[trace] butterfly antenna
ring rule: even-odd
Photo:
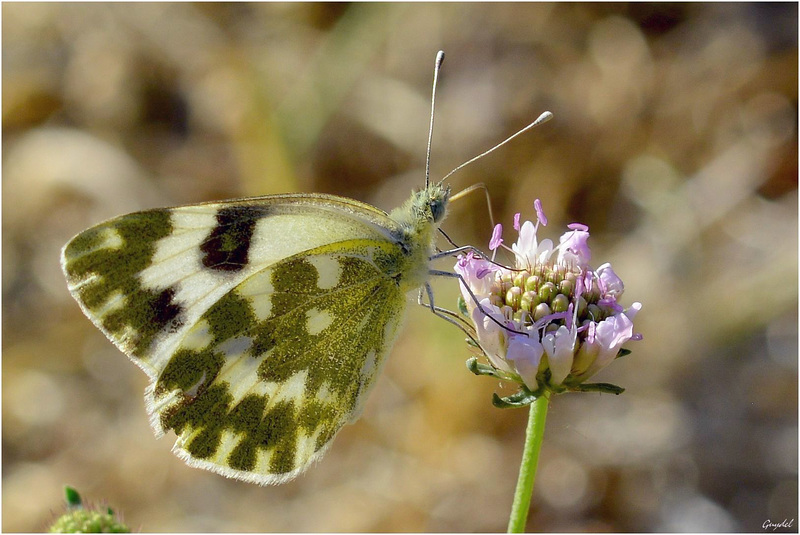
[[[534,121],[508,138],[484,152],[460,165],[447,174],[442,180],[443,181],[461,169],[485,156],[509,142],[518,136],[533,128],[546,122],[552,118],[553,116],[551,112],[545,111]]]
[[[435,62],[431,104],[431,109],[429,133],[427,148],[425,174],[425,184],[427,190],[430,182],[430,166],[431,154],[432,138],[434,121],[435,99],[436,89],[439,72],[445,56],[444,52],[440,50],[437,54]]]

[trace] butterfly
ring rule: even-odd
[[[426,172],[426,186],[391,213],[352,199],[322,194],[283,194],[142,211],[111,219],[77,235],[63,247],[61,261],[69,290],[89,319],[151,379],[144,397],[152,428],[159,437],[171,429],[178,437],[172,451],[189,465],[260,485],[290,481],[323,455],[342,426],[357,419],[398,332],[409,293],[427,288],[430,309],[454,324],[434,303],[428,280],[430,275],[453,274],[430,269],[431,260],[452,253],[436,251],[435,239],[452,195],[444,180],[431,183]],[[443,53],[438,52],[434,77],[434,95]]]

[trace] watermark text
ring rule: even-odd
[[[789,529],[793,528],[795,519],[794,518],[790,519],[792,520],[786,519],[780,522],[776,522],[769,519],[765,520],[762,526],[763,530],[769,530],[776,531],[779,529]]]

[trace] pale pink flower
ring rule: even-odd
[[[505,269],[475,254],[460,255],[455,268],[480,302],[480,307],[462,286],[462,294],[480,346],[494,368],[513,375],[532,392],[545,388],[557,391],[580,389],[579,385],[615,359],[626,342],[642,339],[633,329],[633,321],[642,304],[634,303],[626,310],[618,302],[624,291],[624,283],[607,262],[595,270],[590,267],[589,228],[579,223],[570,224],[556,247],[550,239],[538,240],[538,228],[548,224],[539,199],[534,204],[537,222],[525,221],[520,224],[518,213],[514,218],[514,229],[518,231],[518,239],[511,247],[516,265]],[[503,246],[502,226],[498,224],[494,230],[490,244],[493,251]]]

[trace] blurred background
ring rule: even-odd
[[[190,468],[170,453],[173,435],[156,441],[148,424],[142,397],[147,378],[91,325],[68,294],[58,263],[60,247],[74,234],[111,216],[146,208],[282,192],[322,192],[350,196],[390,211],[423,183],[433,61],[438,49],[447,51],[438,96],[431,174],[437,178],[550,110],[555,119],[451,177],[454,191],[479,181],[488,184],[496,219],[510,229],[514,212],[533,220],[533,200],[541,197],[550,222],[542,234],[555,240],[574,220],[590,225],[594,266],[610,261],[627,286],[623,304],[644,303],[635,325],[645,340],[627,345],[634,351],[595,378],[627,387],[624,395],[568,394],[552,399],[528,529],[536,531],[761,531],[765,521],[798,520],[797,4],[423,4],[92,4],[5,3],[2,7],[2,191],[3,195],[2,530],[41,531],[62,507],[64,483],[75,486],[89,501],[109,503],[135,531],[504,531],[507,524],[528,411],[495,409],[490,401],[499,384],[470,374],[463,363],[470,354],[460,332],[415,306],[359,422],[342,430],[325,459],[292,483],[266,489]],[[485,199],[476,194],[454,204],[444,228],[457,242],[486,246],[491,234]],[[433,281],[438,303],[454,307],[458,289],[451,281]]]

